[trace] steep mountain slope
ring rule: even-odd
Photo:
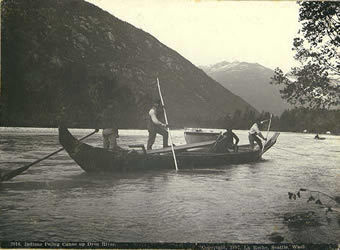
[[[201,125],[214,126],[213,121],[237,110],[255,110],[249,104],[226,89],[176,52],[164,45],[151,35],[115,17],[95,6],[81,0],[3,0],[2,5],[2,99],[2,125],[11,126],[57,126],[61,123],[73,127],[99,127],[110,126],[114,123],[120,127],[139,128],[145,127],[145,118],[153,98],[158,97],[156,78],[159,77],[170,123],[178,127]]]
[[[236,62],[229,63],[229,62],[224,61],[214,65],[206,66],[200,66],[207,74],[220,83],[226,88],[237,95],[238,95],[245,100],[259,111],[266,111],[278,115],[279,115],[286,109],[293,107],[281,98],[278,86],[269,84],[270,80],[274,72],[270,69],[256,63]]]

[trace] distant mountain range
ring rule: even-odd
[[[215,126],[214,121],[237,110],[257,112],[253,107],[241,98],[225,88],[175,51],[160,42],[153,36],[115,17],[90,3],[80,0],[2,0],[2,59],[1,126],[30,126],[55,127],[61,124],[71,127],[106,127],[114,124],[121,128],[145,128],[146,115],[153,99],[158,98],[156,78],[159,77],[168,115],[171,125],[178,127],[191,126]]]
[[[237,62],[230,62],[224,61],[213,65],[205,66],[200,66],[200,68],[206,72],[209,76],[223,85],[224,87],[245,100],[260,112],[265,111],[272,113],[279,116],[285,109],[293,108],[294,107],[281,98],[278,86],[269,84],[270,80],[274,73],[274,71],[257,63]]]

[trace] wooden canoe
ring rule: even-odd
[[[89,173],[110,172],[124,172],[128,171],[149,170],[174,169],[174,165],[172,153],[170,148],[159,150],[159,149],[148,151],[141,151],[121,149],[122,150],[112,151],[105,149],[91,146],[80,141],[73,137],[67,128],[59,128],[59,141],[73,160],[85,171]],[[218,153],[212,153],[208,151],[213,141],[202,143],[197,147],[190,145],[175,146],[176,156],[179,169],[202,168],[215,168],[218,166],[223,166],[229,164],[236,164],[254,162],[260,159],[262,154],[275,144],[279,133],[276,133],[265,145],[264,150],[251,150],[250,145],[240,145],[238,152]]]

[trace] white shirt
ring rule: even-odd
[[[255,135],[260,133],[260,131],[258,127],[257,123],[254,123],[250,129],[249,134],[253,134],[251,135],[255,134]]]
[[[151,118],[153,123],[157,125],[162,125],[163,123],[157,119],[156,112],[155,108],[152,108],[149,112],[149,114]]]

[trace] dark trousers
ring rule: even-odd
[[[149,133],[147,145],[147,149],[150,150],[152,149],[152,145],[154,144],[155,140],[157,134],[159,134],[163,136],[163,147],[168,147],[168,132],[164,129],[158,126],[154,126],[154,128],[148,130]]]
[[[249,134],[249,136],[248,136],[251,147],[254,148],[254,141],[258,144],[261,150],[262,150],[263,147],[261,139],[254,134]]]

